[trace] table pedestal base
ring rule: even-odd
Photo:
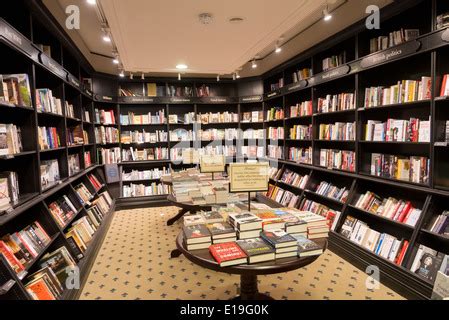
[[[177,249],[173,249],[175,250],[172,250],[170,254],[170,258],[177,258],[183,253],[179,250]]]
[[[171,226],[172,225],[177,221],[183,217],[189,210],[185,209],[181,209],[178,214],[174,217],[168,220],[167,222],[167,226]]]
[[[241,275],[240,278],[240,296],[237,297],[231,300],[274,300],[274,299],[267,295],[260,293],[259,294],[258,288],[257,275]]]

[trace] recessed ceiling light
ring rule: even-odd
[[[87,0],[87,3],[91,5],[95,5],[96,4],[96,0]]]
[[[187,69],[189,67],[187,65],[183,64],[178,64],[176,67],[176,69],[183,70]]]
[[[233,17],[229,19],[229,22],[233,24],[237,24],[243,22],[244,20],[244,18],[240,17]]]

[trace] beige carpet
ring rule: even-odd
[[[175,246],[175,239],[181,228],[180,222],[170,227],[166,226],[166,221],[177,213],[179,209],[172,207],[120,211],[116,213],[111,226],[97,257],[80,298],[84,300],[97,300],[140,299],[145,300],[168,299],[229,299],[237,294],[239,280],[239,276],[211,271],[195,265],[183,257],[170,259],[170,252]],[[305,268],[286,273],[259,277],[259,291],[266,293],[277,299],[301,300],[346,299],[404,299],[385,286],[380,285],[379,289],[369,290],[365,284],[368,275],[328,250],[314,263]]]

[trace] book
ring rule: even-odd
[[[206,225],[210,232],[213,240],[221,239],[226,238],[231,238],[236,236],[236,232],[232,226],[228,223],[224,222],[215,222],[217,223],[212,223]]]
[[[29,78],[27,74],[10,74],[8,75],[0,75],[0,92],[3,94],[0,94],[0,102],[5,102],[17,106],[27,107],[32,108],[31,94],[30,83]]]
[[[438,272],[441,266],[444,256],[440,253],[439,252],[436,256],[430,253],[424,253],[421,258],[419,266],[416,271],[415,271],[417,275],[433,283],[435,280]]]
[[[278,230],[266,231],[262,231],[260,235],[260,237],[276,249],[280,249],[281,248],[294,246],[296,244],[296,240],[291,235],[280,229],[276,229]]]
[[[310,256],[321,255],[323,252],[323,248],[317,244],[313,241],[306,238],[307,237],[299,236],[291,236],[296,240],[298,247],[298,254],[300,258]]]
[[[229,242],[221,244],[214,244],[209,247],[209,251],[221,267],[223,267],[247,263],[248,258],[244,251],[234,242]]]
[[[210,211],[208,212],[201,212],[201,215],[206,223],[208,224],[224,222],[224,218],[219,212],[215,211]]]
[[[262,229],[262,219],[259,218],[253,214],[248,212],[244,212],[242,213],[233,213],[229,214],[228,219],[229,223],[234,226],[237,230],[242,231],[253,230],[258,229]]]
[[[275,259],[275,252],[273,248],[260,238],[256,238],[252,239],[248,239],[235,241],[238,245],[245,253],[248,257],[248,262],[249,264],[262,262],[266,261],[270,261]]]
[[[190,226],[184,226],[183,229],[184,239],[185,237],[185,243],[188,245],[192,244],[205,243],[211,243],[212,237],[211,239],[211,234],[208,228],[204,225],[192,225]]]

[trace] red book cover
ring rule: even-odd
[[[28,290],[34,293],[38,300],[56,300],[54,296],[51,292],[51,291],[43,279],[40,279],[28,285],[27,286],[27,290]]]
[[[445,74],[443,78],[442,86],[441,87],[440,95],[442,98],[445,94],[445,90],[447,81],[447,76],[449,75]]]
[[[247,255],[243,251],[235,242],[230,242],[228,243],[216,244],[209,247],[210,252],[214,258],[220,265],[227,262],[239,259],[246,259]]]
[[[26,269],[24,267],[20,262],[15,256],[9,247],[2,241],[0,241],[0,254],[2,254],[17,274]]]
[[[397,257],[396,263],[397,265],[401,265],[405,256],[405,254],[408,248],[409,243],[406,239],[403,244],[402,248],[398,256]]]
[[[49,240],[50,242],[51,238],[45,230],[38,221],[35,221],[34,223],[41,231],[47,238],[48,242]]]
[[[407,215],[411,210],[411,203],[412,202],[408,201],[405,206],[398,218],[397,221],[402,223]]]

